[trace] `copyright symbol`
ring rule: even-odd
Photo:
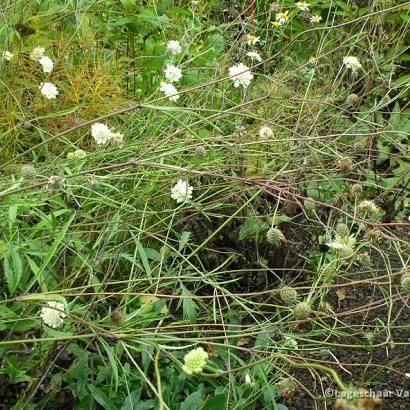
[[[333,389],[329,388],[327,388],[324,393],[325,397],[333,397],[334,393]]]

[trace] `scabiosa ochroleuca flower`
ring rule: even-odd
[[[178,90],[171,84],[163,82],[161,82],[160,87],[160,91],[164,92],[167,97],[169,97],[169,100],[173,102],[177,101],[180,97],[179,93],[178,95]]]
[[[345,56],[343,59],[343,64],[348,68],[355,72],[362,67],[362,66],[357,57],[351,56]]]
[[[12,59],[13,55],[10,51],[3,51],[2,57],[7,61],[10,61]]]
[[[200,373],[202,372],[206,364],[207,360],[209,356],[207,352],[201,347],[198,347],[185,355],[184,360],[183,371],[190,375]]]
[[[271,128],[267,126],[262,126],[259,131],[259,136],[264,139],[269,139],[273,137],[274,135],[274,134]]]
[[[30,55],[30,59],[34,61],[38,61],[43,57],[45,52],[45,48],[41,47],[38,47],[34,48]]]
[[[109,142],[112,138],[112,132],[109,127],[104,124],[100,123],[96,123],[91,126],[91,132],[92,136],[98,145],[104,145]]]
[[[39,87],[41,94],[45,96],[48,99],[55,99],[59,93],[57,88],[53,83],[47,82],[43,82],[45,83],[41,83]]]
[[[171,64],[167,64],[167,65],[164,71],[165,77],[170,83],[178,82],[182,76],[182,72],[181,69]]]
[[[52,301],[46,303],[49,306],[41,308],[41,317],[44,323],[51,327],[56,328],[60,327],[63,323],[66,316],[64,307],[63,303]]]
[[[170,40],[167,44],[167,50],[170,54],[175,55],[179,54],[182,52],[182,48],[179,41],[175,40]]]
[[[247,55],[249,57],[253,60],[255,60],[259,62],[263,61],[262,60],[262,58],[259,53],[252,51],[250,52],[248,52]]]
[[[242,63],[238,64],[229,68],[229,74],[232,78],[233,84],[235,88],[242,86],[243,88],[247,88],[251,82],[253,78],[253,74],[250,72],[248,67]]]
[[[54,65],[53,61],[47,56],[43,56],[39,59],[39,63],[42,65],[44,73],[51,73],[53,69]]]
[[[171,188],[171,198],[175,200],[176,200],[177,203],[181,203],[186,201],[187,200],[192,199],[193,187],[189,185],[189,183],[180,179],[179,179],[175,185]]]

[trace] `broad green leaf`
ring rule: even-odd
[[[197,410],[199,407],[203,402],[202,395],[202,393],[199,389],[198,391],[191,393],[181,404],[179,408],[179,410]]]
[[[88,386],[91,393],[96,402],[102,406],[105,410],[117,410],[116,406],[113,405],[103,390],[91,384]]]
[[[203,410],[225,410],[226,408],[227,398],[228,394],[227,393],[223,393],[221,394],[213,395],[209,396],[203,405],[200,409]]]

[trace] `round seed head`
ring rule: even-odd
[[[364,151],[366,147],[365,143],[361,141],[358,141],[353,144],[353,149],[356,153],[360,154]]]
[[[277,228],[272,227],[267,231],[266,238],[268,242],[269,243],[277,247],[281,246],[285,241],[286,243],[286,239],[282,232]]]
[[[310,306],[307,302],[300,302],[295,305],[293,309],[293,313],[296,318],[297,319],[301,320],[306,319],[309,317],[312,312],[312,310]]]
[[[351,158],[349,157],[344,157],[337,161],[337,165],[341,172],[346,172],[351,170],[353,166],[353,162]]]
[[[356,196],[360,196],[363,192],[363,188],[361,184],[355,183],[357,184],[353,184],[351,190],[352,194]]]
[[[284,303],[286,303],[288,305],[292,305],[297,302],[298,295],[296,290],[294,288],[290,287],[283,287],[280,291],[280,296]]]
[[[338,223],[336,227],[336,233],[343,237],[349,236],[349,229],[347,225],[343,223]]]
[[[347,97],[346,102],[347,106],[352,107],[356,105],[359,99],[359,97],[355,94],[351,94]]]
[[[362,214],[373,215],[378,213],[379,212],[379,208],[377,207],[373,201],[369,200],[362,200],[357,207],[358,212]]]
[[[22,165],[21,168],[20,173],[21,171],[21,175],[25,177],[33,175],[37,172],[36,171],[33,165],[29,164],[24,164],[26,165]]]
[[[402,276],[401,282],[401,286],[403,290],[406,294],[406,295],[410,296],[410,274],[406,274]]]
[[[202,146],[197,146],[195,149],[195,156],[201,158],[205,157],[207,153],[205,148]]]

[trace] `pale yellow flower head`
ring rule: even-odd
[[[183,371],[190,375],[200,373],[202,372],[204,368],[209,357],[208,353],[201,347],[198,347],[185,355],[184,360]]]

